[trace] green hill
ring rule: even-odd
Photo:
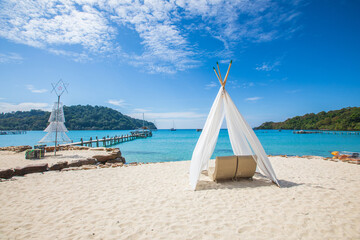
[[[69,130],[130,130],[142,127],[143,121],[138,119],[132,118],[108,107],[85,105],[87,106],[78,105],[74,106],[64,106],[64,112],[66,121],[65,124]],[[43,130],[47,127],[50,114],[49,112],[38,110],[33,110],[29,111],[20,111],[9,113],[0,113],[0,130]],[[145,126],[154,129],[156,128],[153,123],[145,121]]]
[[[283,122],[266,122],[254,129],[294,129],[313,130],[311,129],[320,130],[360,130],[360,107],[348,107],[343,109],[326,112],[323,111],[319,113],[315,114],[314,113],[306,114],[303,116],[298,116],[290,118]]]

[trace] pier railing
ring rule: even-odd
[[[125,135],[110,137],[109,136],[101,138],[96,137],[94,140],[91,136],[88,141],[84,141],[82,137],[79,142],[70,143],[61,145],[62,146],[78,146],[101,147],[99,146],[106,147],[111,146],[117,144],[134,140],[139,138],[143,138],[152,137],[152,132],[145,132],[141,133],[133,133]]]

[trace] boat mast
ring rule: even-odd
[[[144,116],[144,112],[143,115],[143,127],[142,128],[144,132],[145,129]]]

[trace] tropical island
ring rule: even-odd
[[[133,118],[123,114],[120,112],[111,108],[101,106],[79,105],[75,105],[73,106],[64,106],[64,111],[66,122],[65,121],[66,127],[70,130],[129,130],[139,128],[143,126],[143,120]],[[20,111],[8,113],[0,113],[0,130],[43,130],[47,127],[50,114],[50,112],[39,110],[32,110],[28,111]],[[151,129],[156,129],[156,126],[152,123],[144,120],[144,125]]]
[[[315,130],[328,130],[351,131],[360,131],[360,107],[348,107],[338,110],[329,111],[327,112],[323,111],[316,114],[312,113],[301,116],[297,116],[286,120],[282,122],[266,122],[255,128],[256,129],[292,129]]]

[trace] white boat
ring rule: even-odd
[[[132,131],[131,132],[132,134],[136,134],[141,133],[147,134],[152,132],[149,128],[145,126],[144,113],[143,114],[143,126],[139,128]]]
[[[174,121],[173,122],[173,127],[169,130],[172,131],[176,131]]]

